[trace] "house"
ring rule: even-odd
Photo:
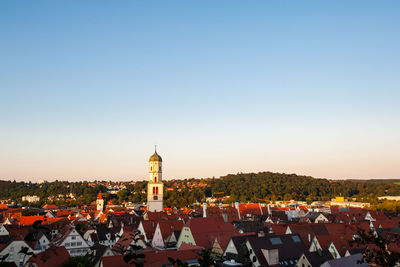
[[[67,249],[69,254],[73,257],[78,256],[84,256],[87,252],[89,248],[89,246],[87,242],[83,238],[76,230],[74,227],[70,227],[70,228],[66,230],[64,234],[57,238],[52,241],[51,244],[57,247],[59,247],[63,246]]]
[[[216,237],[217,237],[229,234],[232,236],[234,235],[238,235],[239,233],[232,224],[226,223],[223,219],[215,217],[209,218],[193,218],[188,221],[183,227],[177,243],[178,249],[182,243],[186,243],[207,248],[211,248]]]
[[[0,224],[0,236],[9,236],[9,233],[5,226],[2,224]]]
[[[316,252],[320,251],[327,250],[331,253],[334,259],[344,257],[347,251],[347,250],[351,249],[360,248],[360,246],[354,244],[352,245],[348,242],[353,239],[351,235],[345,236],[330,235],[328,236],[315,236],[313,239],[309,249],[310,252]]]
[[[232,221],[233,224],[240,234],[241,233],[263,233],[267,234],[269,230],[262,222],[256,221]]]
[[[138,230],[144,237],[145,242],[149,242],[153,239],[154,233],[156,229],[158,222],[159,221],[148,220],[144,220],[139,222]]]
[[[216,236],[212,244],[211,252],[211,256],[218,257],[222,256],[224,253],[231,239],[236,236],[236,235],[232,235],[232,233],[227,232],[227,233]],[[239,236],[252,236],[255,234],[253,233],[246,233],[244,234],[237,234],[238,237]]]
[[[33,255],[34,251],[32,248],[26,241],[22,240],[15,240],[1,246],[0,247],[0,258],[3,257],[8,254],[8,257],[3,261],[6,262],[13,263],[17,266],[24,266],[24,265],[27,261]],[[20,252],[22,248],[25,252],[25,254]]]
[[[97,244],[89,248],[88,252],[85,256],[94,267],[99,267],[101,264],[101,258],[104,257],[109,256],[113,256],[117,254],[112,250],[112,249],[107,246],[99,244]]]
[[[307,217],[309,221],[313,223],[325,223],[329,222],[328,215],[320,212],[310,212],[306,214],[306,219]]]
[[[143,235],[142,234],[141,236],[139,232],[125,232],[117,242],[112,249],[115,253],[120,254],[125,254],[130,250],[132,249],[131,245],[135,246],[138,246],[144,249],[146,248],[146,244],[143,239]]]
[[[291,234],[287,235],[271,235],[263,237],[249,237],[246,241],[246,246],[249,253],[249,258],[253,264],[253,266],[268,266],[275,265],[294,266],[297,262],[301,255],[307,251],[307,248],[302,241],[299,235],[295,234]]]
[[[258,236],[254,234],[252,235],[248,235],[232,236],[227,245],[223,254],[223,255],[226,259],[241,263],[246,266],[251,263],[250,259],[247,256],[248,252],[247,248],[245,244],[248,237],[254,237]]]
[[[312,267],[316,266],[317,267],[321,266],[321,264],[329,260],[333,259],[331,253],[325,250],[322,251],[310,252],[307,251],[301,255],[297,262],[296,267],[303,267],[307,266],[308,267]]]
[[[168,220],[160,220],[157,225],[154,234],[152,241],[152,246],[155,247],[163,247],[161,248],[175,246],[177,242],[173,243],[167,243],[167,239],[171,241],[170,235],[171,236],[172,235],[174,231],[181,231],[183,226],[183,221],[181,220],[174,220],[176,221]]]
[[[107,246],[111,248],[115,245],[116,241],[116,231],[112,231],[115,229],[111,228],[112,229],[99,225],[96,228],[95,233],[93,233],[89,236],[91,237],[95,236],[96,239],[99,244]]]
[[[40,252],[42,252],[48,249],[49,249],[50,245],[50,241],[51,239],[50,235],[45,233],[44,231],[41,231],[37,233],[35,237],[34,237],[37,242],[36,246],[39,248]]]
[[[365,214],[365,218],[363,219],[370,221],[375,221],[379,220],[383,221],[388,220],[388,217],[383,213],[385,212],[379,211],[374,211],[370,210]]]
[[[324,262],[326,263],[321,264],[321,267],[344,267],[342,266],[351,267],[367,267],[371,266],[367,263],[365,262],[360,263],[363,259],[363,258],[362,254],[355,254],[350,256],[331,260]]]
[[[285,234],[299,234],[304,244],[308,247],[310,246],[311,242],[315,235],[329,235],[329,233],[327,229],[326,228],[326,224],[317,224],[312,223],[308,224],[292,224],[288,225]]]
[[[29,259],[24,266],[27,267],[62,267],[64,263],[68,261],[70,257],[69,253],[68,252],[65,247],[55,247],[57,248],[52,248],[37,254],[36,255],[35,257],[30,257]]]
[[[168,244],[176,244],[173,246],[176,246],[178,240],[180,235],[181,231],[173,231],[169,237],[167,237],[166,242]]]

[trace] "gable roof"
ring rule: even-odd
[[[268,266],[267,262],[263,254],[262,249],[267,250],[274,249],[278,249],[279,262],[290,261],[295,262],[301,255],[307,251],[307,248],[301,240],[299,235],[295,234],[288,234],[286,235],[271,235],[263,237],[250,237],[247,239],[261,265],[264,266]]]
[[[163,240],[166,240],[168,236],[169,236],[175,231],[181,231],[183,226],[183,221],[181,220],[171,221],[167,221],[163,220],[165,221],[159,221],[158,224],[160,228],[161,233]]]
[[[320,251],[312,252],[306,251],[304,254],[304,255],[312,266],[319,266],[323,263],[329,260],[333,259],[333,258],[332,254],[328,251],[327,250],[324,250]]]

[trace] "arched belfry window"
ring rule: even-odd
[[[157,177],[154,177],[154,181],[157,182]]]

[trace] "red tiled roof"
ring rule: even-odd
[[[203,247],[194,245],[186,243],[182,243],[180,247],[178,249],[179,251],[184,250],[198,250],[200,251],[205,248]]]
[[[46,204],[41,208],[46,209],[53,209],[51,210],[55,209],[58,209],[58,206],[53,204]]]
[[[38,221],[42,221],[42,222],[46,220],[48,218],[45,216],[21,216],[20,220],[19,221],[19,225],[24,226],[29,226],[34,224],[34,222]]]
[[[7,210],[8,208],[9,207],[5,204],[0,204],[0,210]]]
[[[74,212],[72,211],[74,210],[58,210],[57,213],[57,217],[67,217]]]
[[[235,235],[239,235],[238,231],[235,228],[232,224],[224,222],[222,219],[213,217],[209,218],[193,218],[186,223],[184,227],[189,227],[195,241],[196,245],[201,246],[207,248],[211,248],[212,244],[216,238],[223,238],[228,235],[232,236]]]
[[[158,221],[153,221],[148,220],[148,221],[145,220],[141,221],[141,222],[143,226],[145,233],[147,239],[152,239],[157,225]]]
[[[160,251],[156,250],[144,252],[143,253],[145,256],[144,261],[144,265],[147,267],[157,267],[162,266],[166,264],[170,265],[168,258],[179,259],[183,262],[187,261],[196,260],[200,258],[201,257],[197,254],[199,250],[196,249],[192,250],[182,250],[178,251],[174,250],[166,250]]]
[[[113,250],[117,252],[118,253],[120,253],[127,250],[132,242],[136,239],[135,238],[142,237],[134,234],[136,233],[132,232],[124,232],[120,238],[119,238],[117,243],[113,246]]]
[[[64,263],[68,260],[70,256],[68,252],[64,246],[60,247],[49,249],[36,255],[36,257],[32,257],[26,262],[31,263],[36,263],[38,267],[62,267]]]
[[[374,228],[392,228],[399,224],[390,220],[378,220],[376,221],[372,221],[372,225],[373,223]]]
[[[162,266],[166,264],[170,265],[168,258],[179,259],[184,262],[186,261],[199,259],[198,250],[185,250],[181,251],[171,250],[152,250],[148,251],[143,251],[144,257],[144,266],[149,267],[157,267]],[[123,260],[124,255],[119,255],[115,256],[108,256],[102,257],[101,261],[103,267],[125,267],[132,266],[127,263]]]
[[[118,255],[114,256],[105,256],[101,258],[101,263],[103,267],[128,267],[132,265],[130,265],[124,261],[124,255]]]
[[[261,215],[261,211],[260,204],[239,204],[239,211],[241,216],[246,216],[247,214],[260,215]]]
[[[183,226],[183,221],[181,220],[177,220],[175,221],[159,221],[159,223],[158,223],[160,228],[163,240],[166,240],[168,236],[170,236],[171,235],[173,231],[181,231]]]
[[[273,229],[271,229],[274,234],[277,235],[285,234],[288,225],[286,224],[272,224],[269,226]]]
[[[99,200],[103,199],[101,192],[99,192],[97,199]]]

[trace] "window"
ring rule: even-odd
[[[9,251],[12,252],[14,251],[14,247],[10,247]]]
[[[279,237],[275,237],[273,238],[269,238],[270,241],[272,245],[278,245],[282,244],[282,242],[280,238]]]
[[[296,236],[291,236],[292,240],[296,243],[297,243],[301,242],[300,238],[298,237],[300,236],[294,235]]]
[[[159,190],[158,189],[160,188],[156,187],[156,193],[158,196]]]
[[[65,247],[69,247],[70,245],[70,243],[65,243]]]
[[[72,247],[76,246],[76,242],[72,242],[71,245]]]
[[[77,238],[74,236],[72,236],[71,239],[74,240]]]
[[[77,246],[81,246],[82,244],[82,242],[77,242]]]
[[[157,194],[156,196],[155,194],[153,197],[153,200],[157,200],[158,198]]]
[[[157,182],[157,177],[154,178],[155,182]]]
[[[153,194],[155,194],[155,187],[153,187]]]

